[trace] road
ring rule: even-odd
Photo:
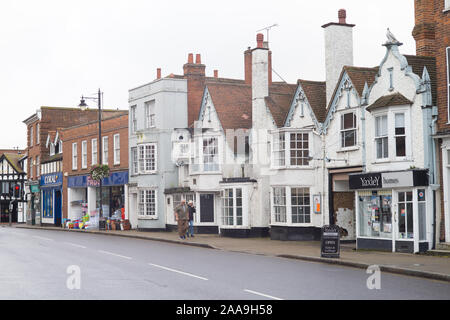
[[[297,260],[208,249],[161,242],[111,236],[78,233],[12,228],[3,225],[0,229],[0,299],[152,299],[177,300],[181,299],[198,300],[276,300],[321,299],[450,299],[450,283],[386,273],[381,274],[381,289],[368,290],[366,283],[369,276],[365,270]],[[78,273],[80,288],[69,289],[67,284],[79,283],[71,281]]]

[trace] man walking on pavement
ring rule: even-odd
[[[188,203],[189,219],[189,224],[188,229],[187,236],[194,237],[194,225],[193,227],[194,214],[196,211],[195,206],[194,208],[193,202],[191,199]]]
[[[188,225],[189,214],[187,204],[186,206],[186,201],[183,199],[180,204],[175,209],[175,216],[176,220],[178,223],[178,231],[180,239],[185,239],[186,237],[186,233]]]

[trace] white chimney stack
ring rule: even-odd
[[[346,23],[346,12],[344,9],[340,9],[338,13],[339,22],[337,23],[333,22],[323,25],[325,37],[325,46],[326,90],[327,108],[334,90],[343,67],[347,65],[352,67],[353,63],[353,28],[355,25]]]

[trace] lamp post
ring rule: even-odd
[[[102,150],[101,129],[101,96],[102,94],[99,88],[97,97],[86,97],[82,96],[81,99],[79,106],[82,110],[86,110],[87,106],[88,107],[86,103],[85,104],[85,99],[96,100],[98,103],[98,130],[99,128],[98,135],[98,164],[102,166]],[[99,207],[99,230],[100,228],[100,217],[101,219],[103,215],[102,208],[102,179],[100,179],[99,202],[100,202]]]

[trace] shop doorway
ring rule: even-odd
[[[200,194],[200,221],[201,223],[208,222],[214,222],[214,194]]]
[[[55,213],[55,226],[61,226],[62,207],[61,203],[62,199],[61,196],[61,192],[62,191],[58,190],[56,191],[55,192],[55,210],[54,215]]]
[[[4,223],[8,223],[9,221],[10,206],[9,201],[3,201],[1,202],[0,215],[0,222]],[[13,209],[11,213],[11,222],[13,223],[17,223],[17,206],[15,203],[13,206]]]

